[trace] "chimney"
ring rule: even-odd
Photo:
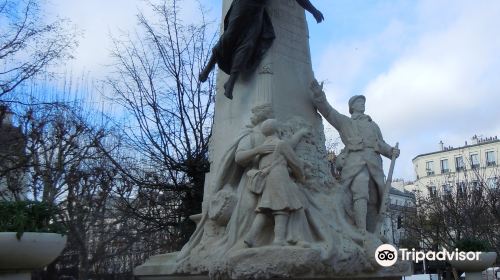
[[[442,140],[441,139],[439,143],[440,151],[443,151],[444,149],[444,144]]]
[[[480,140],[479,142],[479,137],[476,135],[475,134],[472,138],[472,144],[474,145],[475,144],[479,144]]]

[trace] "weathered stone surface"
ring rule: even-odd
[[[354,276],[352,277],[339,277],[307,278],[271,278],[274,280],[288,280],[292,279],[299,280],[400,280],[403,278],[400,276],[392,276],[374,277]],[[207,275],[189,276],[177,276],[149,276],[139,277],[140,280],[206,280],[211,279]],[[258,278],[253,278],[256,279]]]
[[[272,0],[266,8],[273,24],[276,38],[253,74],[239,77],[234,88],[234,97],[231,101],[222,94],[227,75],[219,73],[213,135],[210,144],[211,171],[206,178],[203,206],[203,212],[197,219],[197,229],[189,241],[179,253],[155,256],[135,270],[135,275],[142,279],[257,279],[273,278],[314,279],[395,279],[401,275],[409,275],[411,268],[409,263],[402,263],[390,268],[383,268],[375,263],[374,252],[381,243],[379,234],[373,231],[361,231],[352,216],[347,213],[346,202],[352,202],[351,188],[338,182],[332,177],[326,156],[325,139],[321,116],[317,112],[311,97],[311,83],[314,79],[309,51],[308,32],[304,11],[294,0]],[[279,150],[277,142],[289,147],[277,164],[281,169],[279,176],[270,172],[259,178],[255,178],[255,173],[264,170],[274,162],[269,155]],[[284,199],[284,203],[275,203],[283,206],[275,208],[273,203],[262,205],[263,191],[256,191],[255,180],[264,182],[261,188],[274,188],[270,184],[285,184],[274,190],[275,198]],[[279,126],[278,133],[272,137],[263,132],[270,119],[275,119]],[[231,0],[224,0],[224,9],[229,8]],[[286,223],[282,218],[286,215]]]

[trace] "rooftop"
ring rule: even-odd
[[[390,190],[390,194],[402,196],[412,198],[414,199],[415,197],[414,193],[408,191],[404,191],[404,192],[397,189],[393,187],[391,187]]]
[[[412,161],[419,157],[431,155],[446,152],[465,149],[466,148],[470,148],[493,143],[500,143],[500,138],[499,140],[497,136],[493,137],[481,138],[475,135],[472,139],[474,143],[475,144],[470,144],[466,141],[464,146],[459,147],[455,148],[451,146],[444,147],[444,145],[441,150],[433,152],[421,154],[418,155],[413,158]],[[442,144],[442,142],[439,143]]]

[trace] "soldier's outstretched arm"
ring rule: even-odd
[[[312,93],[312,97],[313,103],[323,117],[335,128],[340,131],[342,125],[349,117],[346,116],[340,113],[331,106],[326,99],[326,96],[323,90],[323,83],[319,84],[315,78],[311,84],[310,88]]]
[[[318,23],[322,22],[324,19],[324,17],[322,13],[308,0],[296,0],[297,3],[302,7],[313,15]]]

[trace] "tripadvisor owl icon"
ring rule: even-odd
[[[375,259],[378,264],[384,267],[388,267],[394,265],[396,262],[398,258],[398,253],[397,249],[393,246],[389,244],[383,244],[379,246],[375,252]]]

